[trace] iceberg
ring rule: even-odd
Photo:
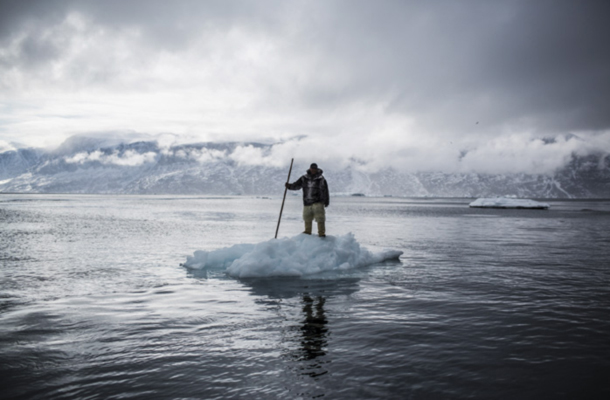
[[[233,246],[210,251],[199,250],[194,252],[193,256],[188,256],[183,266],[190,269],[217,269],[224,270],[228,275],[238,278],[249,278],[279,276],[289,276],[298,277],[326,272],[341,272],[363,267],[389,260],[398,260],[403,251],[387,250],[376,253],[371,252],[359,244],[352,233],[341,236],[328,236],[322,239],[316,236],[301,234],[288,238],[274,239],[256,244],[237,244]]]
[[[549,204],[536,201],[530,199],[526,199],[506,198],[501,197],[497,198],[480,198],[470,203],[469,206],[473,208],[499,208],[506,209],[510,208],[521,209],[546,209],[551,208]]]

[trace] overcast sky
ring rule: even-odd
[[[276,163],[287,163],[291,157],[314,159],[320,163],[356,164],[374,169],[390,166],[405,170],[517,172],[550,171],[566,162],[572,152],[610,151],[610,1],[544,1],[428,1],[229,1],[154,1],[150,0],[90,1],[0,1],[0,150],[14,142],[34,146],[57,146],[69,136],[82,133],[152,135],[165,142],[230,141],[284,142],[272,153]]]

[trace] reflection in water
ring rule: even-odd
[[[313,279],[285,278],[247,279],[240,280],[251,288],[251,293],[256,296],[261,296],[273,302],[272,309],[279,314],[284,322],[280,346],[283,350],[284,357],[294,366],[294,371],[299,375],[316,379],[329,372],[332,351],[329,347],[330,331],[325,307],[328,300],[338,296],[348,296],[358,291],[360,278],[356,277],[343,277],[332,279]],[[312,380],[308,379],[302,382],[305,392],[316,391],[315,387],[310,386]]]
[[[326,299],[321,296],[315,297],[315,300],[307,294],[303,294],[303,312],[305,317],[300,328],[302,337],[300,343],[301,346],[298,350],[295,358],[300,361],[311,361],[326,354],[327,338],[328,331],[327,324],[327,320],[325,315],[324,306]],[[316,377],[327,373],[328,371],[322,367],[323,362],[316,362],[305,367],[304,375],[308,375],[312,377]]]

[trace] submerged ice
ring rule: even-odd
[[[183,266],[193,269],[224,269],[230,276],[243,278],[250,277],[281,276],[303,276],[332,271],[342,271],[358,268],[393,259],[398,259],[402,252],[388,249],[378,253],[373,253],[360,245],[352,233],[340,236],[328,236],[324,238],[302,234],[290,238],[272,239],[268,241],[256,244],[238,244],[233,246],[211,251],[196,251],[193,256],[189,256]]]
[[[529,209],[548,209],[550,206],[546,203],[542,203],[534,200],[528,199],[507,198],[503,197],[499,197],[497,198],[480,198],[470,203],[469,206],[473,208],[506,208]]]

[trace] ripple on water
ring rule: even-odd
[[[334,229],[354,232],[364,246],[390,244],[406,252],[399,263],[378,265],[341,276],[328,277],[234,280],[221,274],[193,275],[177,265],[192,251],[269,240],[260,233],[269,215],[277,215],[263,200],[235,198],[228,202],[193,199],[115,198],[90,196],[66,203],[15,202],[0,227],[0,253],[3,263],[0,297],[0,385],[7,398],[316,398],[485,398],[606,398],[610,324],[608,317],[610,282],[607,220],[605,214],[582,212],[532,213],[470,210],[450,201],[397,203],[363,199],[336,200],[333,207]],[[288,218],[283,229],[301,230],[299,218]],[[287,204],[288,214],[299,215],[301,203]]]

